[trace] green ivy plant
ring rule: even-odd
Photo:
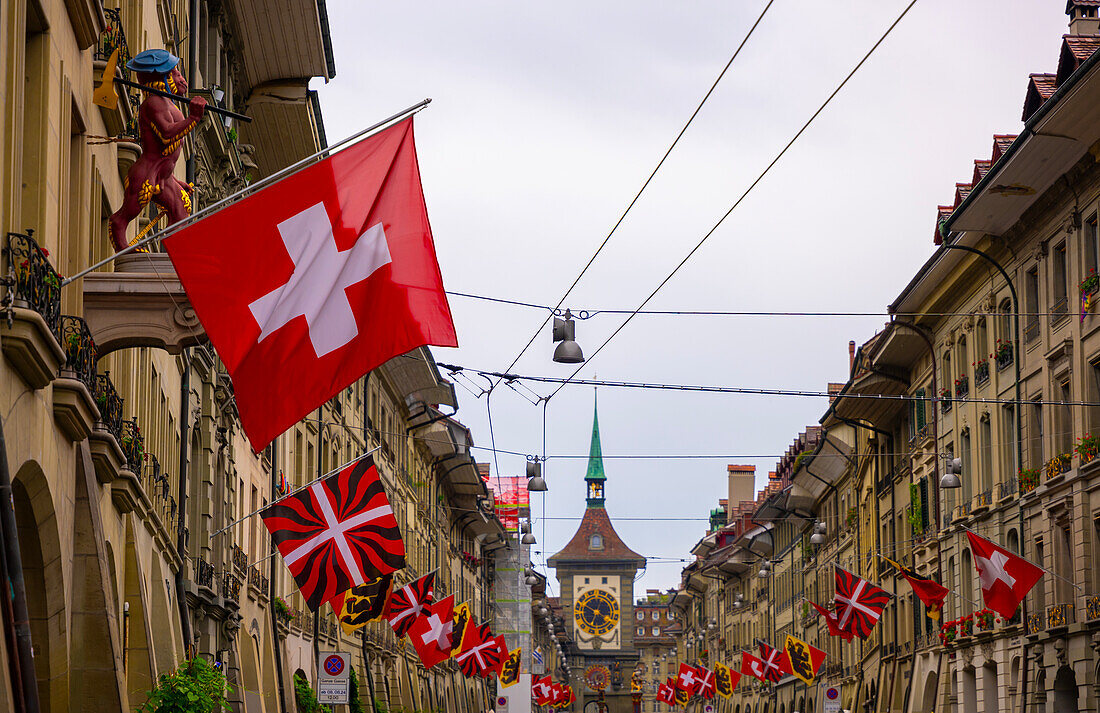
[[[315,693],[312,687],[304,677],[296,672],[294,679],[295,698],[297,709],[299,713],[331,713],[331,709],[327,706],[321,705],[318,701]]]
[[[223,673],[202,658],[196,658],[185,661],[173,672],[160,675],[154,688],[148,692],[148,699],[139,710],[144,713],[218,713],[229,710],[226,698],[229,687]]]
[[[364,713],[360,697],[358,676],[354,668],[350,668],[349,699],[348,698],[349,713]]]

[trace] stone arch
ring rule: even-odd
[[[43,471],[36,461],[28,461],[20,467],[13,482],[13,498],[25,586],[41,712],[66,710],[68,703],[68,658],[66,605],[64,599],[65,586],[57,521],[51,492]]]
[[[780,702],[778,710],[778,713],[786,713],[785,704],[781,703]]]
[[[805,698],[800,696],[797,702],[797,707],[793,713],[806,713],[805,706]]]
[[[1007,683],[1009,691],[1011,692],[1009,710],[1013,711],[1018,710],[1021,659],[1018,655],[1012,658],[1010,669],[1010,677]]]
[[[933,670],[928,672],[924,680],[921,696],[915,703],[913,707],[914,713],[930,713],[935,710],[935,705],[938,687],[938,676],[937,672]]]
[[[1062,666],[1057,672],[1054,683],[1054,713],[1074,713],[1080,709],[1078,705],[1078,697],[1079,693],[1075,673],[1069,666]]]

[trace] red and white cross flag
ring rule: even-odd
[[[765,682],[765,670],[764,663],[761,659],[746,651],[742,651],[742,662],[740,670],[743,675],[748,675],[756,678]]]
[[[1042,576],[1043,570],[1030,562],[984,538],[968,531],[967,532],[974,563],[979,574],[985,605],[1007,619],[1012,617],[1019,605]]]
[[[763,663],[763,679],[767,681],[777,682],[785,675],[791,673],[791,666],[787,655],[785,651],[781,651],[762,641],[757,641],[761,652],[761,659]]]
[[[676,683],[677,688],[684,691],[690,695],[694,695],[702,682],[696,668],[686,663],[681,663]]]
[[[449,659],[453,645],[453,617],[454,597],[451,595],[429,607],[427,612],[416,620],[408,631],[408,636],[425,667],[430,668],[439,663]]]
[[[395,633],[399,637],[405,636],[417,619],[427,613],[428,607],[433,601],[435,572],[433,571],[409,583],[391,594],[385,615]]]
[[[353,587],[405,567],[405,551],[398,527],[372,458],[368,456],[357,461],[328,477],[274,503],[260,512],[260,516],[304,597],[307,606],[314,611],[325,602]]]
[[[424,345],[457,346],[457,338],[445,294],[424,201],[413,136],[411,117],[268,186],[164,239],[164,245],[198,318],[230,374],[243,429],[257,453],[297,421],[382,363]]]

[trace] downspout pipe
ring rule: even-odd
[[[271,630],[273,634],[273,648],[276,677],[278,706],[279,713],[286,713],[287,707],[285,694],[284,673],[282,662],[282,652],[279,644],[278,625],[278,615],[275,603],[277,597],[276,588],[276,576],[279,565],[279,557],[272,557],[269,561],[269,590],[268,595],[271,605],[269,610]],[[273,446],[270,452],[271,474],[271,503],[278,499],[278,468],[277,464],[278,448]],[[271,546],[272,552],[276,550],[273,541]]]
[[[180,565],[175,575],[175,587],[185,654],[189,658],[197,653],[194,649],[195,642],[193,638],[184,582],[188,563],[186,518],[187,506],[189,454],[190,377],[191,369],[190,348],[184,348],[181,355],[183,368],[181,377],[180,396],[180,442],[178,466],[179,470],[177,498],[178,502],[177,540],[176,544],[177,554],[180,559]]]
[[[3,426],[0,420],[0,533],[3,539],[3,558],[10,588],[11,604],[15,642],[19,672],[19,682],[22,688],[22,705],[26,713],[38,713],[40,706],[32,645],[25,583],[23,572],[17,522],[14,510],[14,496],[8,462]]]

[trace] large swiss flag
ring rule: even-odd
[[[166,238],[164,244],[196,313],[232,378],[242,425],[256,452],[296,422],[383,362],[424,345],[458,346],[437,260],[423,196],[410,118],[295,173]]]
[[[1011,618],[1028,593],[1042,577],[1043,570],[1012,552],[968,530],[967,534],[973,557],[973,561],[979,574],[985,605],[1005,618]]]

